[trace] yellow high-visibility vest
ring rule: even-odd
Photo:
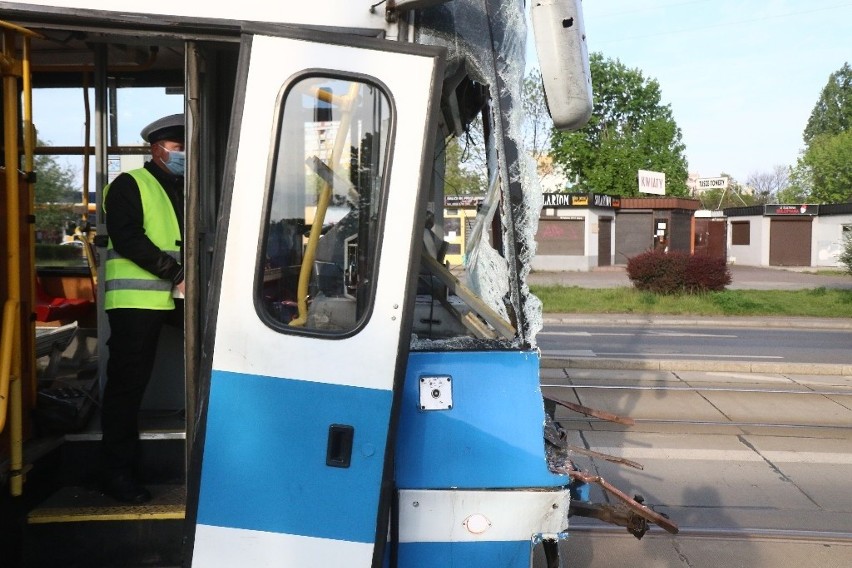
[[[120,255],[114,250],[112,239],[108,242],[105,272],[105,309],[122,308],[136,308],[158,310],[174,309],[175,305],[172,296],[173,283],[169,280],[160,278]],[[148,238],[160,249],[180,261],[180,251],[181,235],[177,216],[167,194],[155,177],[143,167],[127,172],[136,180],[140,193],[143,211],[143,227]],[[109,187],[104,189],[104,204]]]

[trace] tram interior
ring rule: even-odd
[[[107,321],[102,310],[97,310],[99,256],[103,254],[104,216],[99,206],[103,187],[123,169],[140,166],[149,151],[139,137],[138,126],[163,115],[189,108],[203,127],[189,146],[199,157],[198,178],[187,183],[186,256],[188,278],[198,286],[188,297],[185,340],[177,329],[164,331],[153,378],[142,408],[154,416],[182,423],[199,363],[204,301],[211,276],[213,241],[217,226],[224,153],[233,97],[238,45],[234,38],[176,38],[158,32],[80,29],[42,24],[32,26],[31,52],[36,165],[57,165],[74,174],[74,201],[59,204],[63,220],[52,229],[32,232],[36,253],[31,266],[35,287],[38,404],[34,404],[42,430],[78,430],[94,423],[106,356]],[[375,97],[352,112],[359,126],[351,126],[334,164],[329,161],[341,120],[340,105],[317,97],[299,107],[295,119],[304,152],[278,169],[298,172],[297,193],[276,211],[279,202],[274,200],[265,235],[260,293],[268,318],[284,326],[299,318],[299,279],[322,188],[328,188],[330,197],[309,271],[307,327],[320,331],[352,328],[361,317],[370,290],[371,252],[378,240],[379,197],[388,120],[386,105],[372,85],[360,85],[360,94]],[[423,251],[412,332],[414,348],[458,347],[458,340],[496,341],[499,346],[515,339],[514,327],[466,286],[463,266],[449,271],[445,258],[442,171],[435,173],[423,233]],[[436,144],[439,154],[449,137],[460,135],[483,106],[487,92],[460,74],[445,95],[441,129]],[[338,95],[350,86],[330,79],[308,86]]]

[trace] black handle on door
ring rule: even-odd
[[[327,449],[326,464],[331,467],[346,468],[350,467],[354,435],[354,427],[350,425],[332,424],[329,429]]]

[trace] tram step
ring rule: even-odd
[[[140,443],[141,453],[139,470],[137,474],[142,484],[180,484],[184,482],[185,474],[185,442],[182,438],[155,437],[151,439],[144,433]],[[67,436],[61,448],[61,460],[62,466],[58,478],[59,485],[67,486],[82,485],[90,485],[95,484],[99,474],[98,468],[100,461],[100,435],[90,439]]]
[[[119,504],[94,488],[76,486],[63,488],[29,513],[24,534],[23,566],[36,568],[61,566],[66,567],[175,566],[180,565],[181,547],[185,509],[185,488],[181,485],[148,485],[153,497],[150,502],[140,505]]]

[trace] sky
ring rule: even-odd
[[[744,184],[752,173],[769,173],[777,166],[794,166],[803,144],[802,135],[810,115],[831,74],[852,60],[852,0],[583,0],[584,20],[589,50],[618,61],[660,84],[663,104],[671,105],[674,119],[681,130],[690,172],[703,177],[715,177],[725,173]]]
[[[727,174],[744,184],[752,173],[769,173],[777,166],[793,166],[803,146],[802,134],[811,112],[831,74],[852,60],[852,0],[583,0],[584,19],[589,49],[641,71],[644,77],[660,82],[663,103],[671,106],[675,120],[682,132],[690,172],[705,178]],[[35,121],[41,138],[55,145],[81,145],[83,141],[82,93],[77,92],[59,102],[55,97],[34,100]],[[141,127],[161,116],[181,111],[182,97],[119,89],[120,97],[119,136],[121,144],[139,144]],[[527,53],[534,58],[534,48]]]

